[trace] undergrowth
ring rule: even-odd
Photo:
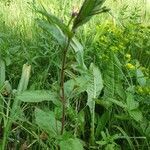
[[[94,16],[93,18],[87,18],[95,13],[89,6],[89,11],[87,14],[87,6],[79,12],[83,1],[80,0],[74,4],[79,6],[73,8],[74,1],[54,1],[50,3],[46,1],[42,3],[39,1],[30,1],[26,3],[22,1],[9,1],[3,0],[0,4],[1,11],[0,12],[0,108],[0,147],[2,150],[9,149],[23,149],[57,149],[66,150],[99,149],[114,150],[118,149],[127,150],[146,150],[150,149],[150,83],[150,43],[149,39],[150,35],[149,16],[145,3],[141,3],[132,10],[127,4],[121,1],[107,1],[106,5],[110,10],[102,6],[102,11],[106,11],[107,13]],[[78,27],[91,19],[88,23],[79,28]],[[92,1],[86,1],[87,3]]]

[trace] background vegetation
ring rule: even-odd
[[[1,149],[23,149],[59,149],[63,150],[98,149],[114,150],[118,149],[129,150],[131,149],[146,150],[150,149],[150,51],[150,11],[149,13],[150,2],[145,0],[124,1],[120,0],[106,0],[105,5],[111,9],[110,12],[94,16],[88,23],[78,29],[75,37],[80,41],[75,41],[78,51],[74,51],[70,48],[67,55],[67,62],[65,70],[65,93],[67,97],[65,123],[65,130],[63,136],[58,132],[61,125],[62,108],[59,98],[55,93],[59,93],[60,73],[62,58],[62,51],[57,40],[50,33],[47,28],[39,23],[40,20],[47,21],[46,17],[34,9],[37,8],[41,10],[44,8],[49,12],[57,16],[66,24],[70,17],[74,7],[79,9],[82,4],[83,0],[27,0],[1,0],[0,3],[0,141]]]

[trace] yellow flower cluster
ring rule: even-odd
[[[137,93],[142,94],[146,94],[150,95],[150,87],[144,87],[138,86],[136,87],[137,91],[136,89]]]
[[[129,60],[131,59],[131,54],[126,54],[125,57],[126,58]]]
[[[126,68],[131,70],[135,69],[135,66],[133,64],[129,63],[128,62],[125,66]]]

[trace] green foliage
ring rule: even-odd
[[[140,86],[145,86],[146,85],[146,81],[145,77],[143,73],[140,69],[138,69],[136,70],[137,76],[137,82],[138,82]]]
[[[47,90],[34,90],[36,91],[29,90],[31,91],[27,91],[21,92],[22,93],[16,95],[16,99],[19,100],[23,101],[24,102],[34,102],[36,103],[44,101],[51,101],[55,104],[58,104],[58,98],[55,92],[51,92]]]
[[[61,122],[56,120],[54,112],[51,111],[45,112],[40,109],[36,108],[35,111],[35,121],[36,123],[40,128],[41,129],[43,130],[50,135],[50,138],[52,138],[59,134],[60,132],[61,126]]]
[[[65,44],[66,46],[66,37],[62,31],[59,27],[53,24],[48,24],[50,23],[46,22],[39,20],[38,23],[40,27],[41,27],[53,36],[63,48],[64,46]]]
[[[75,30],[80,26],[84,24],[91,19],[91,17],[95,15],[100,13],[107,12],[110,10],[105,7],[101,7],[102,5],[105,1],[106,0],[85,0],[77,16],[74,21],[73,26],[73,30]]]
[[[83,147],[79,139],[70,139],[72,138],[65,140],[60,142],[60,150],[83,150]]]
[[[80,68],[84,70],[88,69],[87,68],[84,62],[84,54],[83,47],[77,39],[78,38],[73,37],[71,43],[70,44],[73,49],[74,50],[76,55],[76,59]]]
[[[122,149],[129,149],[146,150],[150,148],[150,111],[149,107],[150,91],[150,81],[149,77],[150,63],[149,54],[150,44],[149,40],[150,34],[148,10],[148,6],[141,2],[134,4],[136,0],[130,1],[106,1],[105,5],[111,7],[111,12],[103,4],[105,0],[95,0],[75,1],[47,0],[43,1],[41,6],[41,1],[35,1],[29,0],[28,4],[20,0],[5,2],[0,2],[0,105],[0,149],[50,149],[54,150],[99,149],[113,150]],[[80,11],[73,9],[72,12],[70,7],[74,6],[82,4]],[[107,11],[110,12],[99,16],[94,16]],[[30,10],[28,6],[29,2],[31,7],[34,5],[34,9]],[[85,25],[82,29],[78,27]],[[130,6],[126,5],[130,2]]]
[[[0,57],[0,89],[3,85],[5,80],[5,63]]]
[[[128,111],[131,116],[132,117],[137,121],[142,121],[142,117],[143,119],[141,111],[137,108],[139,108],[139,103],[135,101],[133,95],[129,93],[128,93],[126,101],[127,101],[127,107]]]
[[[101,132],[102,138],[102,140],[101,141],[97,141],[96,143],[104,147],[105,150],[115,150],[120,148],[118,146],[117,143],[115,143],[115,140],[119,139],[120,135],[119,137],[119,134],[116,134],[111,136],[108,131],[107,129],[106,131],[106,135],[104,131]]]
[[[31,66],[26,64],[24,64],[22,70],[22,74],[18,87],[17,92],[18,90],[18,94],[19,93],[26,90],[27,88],[30,76]]]
[[[6,92],[6,96],[8,96],[8,102],[6,102],[4,96],[3,99],[6,104],[6,109],[4,104],[4,106],[1,107],[3,108],[4,107],[6,110],[6,114],[7,115],[3,114],[3,123],[5,127],[4,130],[3,136],[2,143],[0,148],[3,149],[5,149],[7,145],[10,132],[11,132],[11,127],[14,122],[20,117],[20,102],[19,100],[14,98],[14,100],[11,104],[11,93],[8,93],[8,87],[7,89],[8,85],[10,88],[10,85],[8,84],[6,84],[5,87],[7,91],[4,92]],[[18,90],[16,92],[19,93],[27,89],[27,86],[29,81],[31,66],[26,64],[24,64],[22,69],[22,73],[20,81],[18,86]],[[3,109],[2,109],[2,113],[4,113],[3,110]],[[14,93],[14,94],[15,95],[17,93]],[[12,106],[12,107],[9,106],[13,105]],[[13,94],[12,95],[13,97]]]
[[[95,137],[94,133],[95,127],[95,101],[98,97],[99,96],[101,91],[103,87],[103,82],[100,71],[94,64],[91,64],[90,66],[90,70],[89,68],[91,74],[92,74],[88,84],[87,90],[86,90],[88,95],[87,104],[89,106],[91,114],[91,142],[94,143]]]

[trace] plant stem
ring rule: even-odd
[[[9,134],[11,125],[11,121],[9,120],[8,119],[7,124],[4,130],[3,140],[2,141],[1,150],[5,150],[5,149],[7,145],[8,140],[7,142]]]
[[[63,134],[65,122],[65,116],[66,102],[64,88],[64,84],[65,74],[65,70],[66,58],[68,49],[70,44],[71,38],[68,38],[68,41],[66,46],[63,51],[62,65],[61,70],[60,85],[60,94],[62,105],[62,119],[61,124],[62,122],[61,131],[61,136]]]

